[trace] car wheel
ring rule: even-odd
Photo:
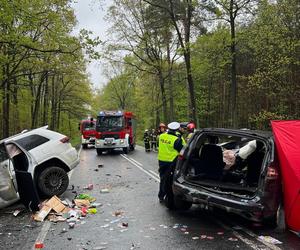
[[[191,208],[192,204],[193,203],[183,200],[176,196],[174,196],[174,208],[178,209],[179,210],[187,210]]]
[[[128,147],[127,147],[123,148],[123,150],[124,154],[128,154],[129,150]]]
[[[69,179],[67,174],[65,170],[59,167],[52,166],[54,167],[48,167],[40,173],[37,179],[37,185],[41,195],[47,197],[51,197],[55,195],[60,195],[65,192],[69,184]]]
[[[97,155],[102,155],[102,150],[97,148],[96,151],[97,151]]]
[[[87,149],[87,144],[82,144],[82,148],[85,149]]]

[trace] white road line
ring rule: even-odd
[[[159,178],[158,178],[154,175],[147,171],[143,168],[127,157],[125,155],[121,154],[122,157],[131,163],[145,173],[158,182],[160,182]]]
[[[230,227],[224,224],[218,220],[214,218],[212,219],[218,224],[225,229],[229,231],[232,230],[234,235],[239,239],[242,241],[246,244],[253,249],[259,250],[259,249],[263,250],[261,249],[269,249],[267,248],[263,248],[257,244],[257,243],[252,240],[246,238],[241,235],[236,231]]]
[[[271,243],[266,242],[259,238],[258,235],[257,235],[249,230],[245,228],[241,227],[242,228],[242,232],[243,231],[250,236],[254,238],[256,238],[256,240],[261,242],[263,244],[269,247],[270,249],[275,250],[281,250],[281,248]]]
[[[127,157],[136,163],[137,164],[141,166],[143,166],[143,164],[130,157]]]
[[[159,174],[151,170],[147,170],[149,171],[156,176],[159,177]]]
[[[45,221],[42,227],[40,232],[37,237],[35,241],[36,242],[40,242],[43,243],[44,239],[45,239],[48,232],[50,230],[51,224],[49,221]],[[72,169],[72,170],[68,172],[69,179],[71,180],[72,175],[74,171],[74,169]],[[78,153],[78,155],[80,155],[82,148],[81,146]],[[32,250],[36,249],[35,247],[35,243],[34,244],[32,249],[34,249]]]
[[[51,224],[51,222],[49,221],[45,221],[40,232],[37,237],[35,242],[32,248],[32,250],[33,250],[37,249],[35,247],[35,243],[38,242],[43,243],[44,239],[45,239],[48,232],[50,228]]]

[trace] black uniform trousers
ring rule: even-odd
[[[161,200],[165,199],[164,198],[168,193],[168,192],[172,191],[172,185],[173,173],[175,168],[177,157],[173,162],[169,162],[159,161],[159,169],[160,181],[158,197]]]

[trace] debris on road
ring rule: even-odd
[[[239,240],[236,238],[231,237],[227,239],[230,241],[234,241],[234,242]]]
[[[102,164],[98,164],[98,168],[103,168],[105,166]]]
[[[13,214],[15,217],[19,215],[22,211],[21,209],[18,209],[14,211]]]
[[[100,193],[109,193],[110,192],[109,189],[105,188],[107,189],[102,189],[101,188]]]
[[[267,243],[276,244],[282,244],[282,242],[270,236],[259,236],[258,238]]]

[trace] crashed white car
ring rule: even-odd
[[[67,188],[69,184],[69,178],[67,173],[79,164],[79,157],[77,151],[69,142],[69,137],[50,130],[46,126],[40,128],[24,132],[14,136],[4,139],[0,141],[0,208],[6,207],[19,199],[30,209],[35,210],[38,203],[39,197],[49,197],[62,194]]]

